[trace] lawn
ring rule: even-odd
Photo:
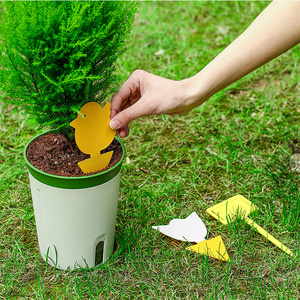
[[[289,165],[291,155],[300,151],[299,123],[300,119],[300,45],[215,95],[200,107],[185,115],[144,117],[132,122],[130,136],[124,140],[127,157],[122,169],[121,187],[117,220],[116,245],[113,258],[106,263],[91,270],[61,271],[46,265],[39,254],[28,176],[22,155],[23,148],[30,138],[42,131],[29,125],[28,116],[10,106],[0,106],[0,299],[300,299],[299,231],[300,217],[300,174],[292,171]],[[135,69],[141,69],[172,79],[179,80],[194,75],[242,32],[269,2],[188,2],[139,2],[132,32],[125,55],[117,62],[117,70],[122,84]],[[189,244],[171,239],[152,229],[152,225],[166,224],[174,218],[185,218],[195,210],[208,228],[208,239],[221,235],[232,261],[226,263],[184,250]],[[250,215],[252,219],[293,251],[294,257],[289,256],[260,235],[239,218],[229,225],[223,225],[208,215],[205,209],[237,194],[242,194],[260,208]]]

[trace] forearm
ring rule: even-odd
[[[233,42],[214,59],[202,70],[190,79],[193,102],[197,97],[198,105],[200,104],[216,93],[247,74],[276,57],[288,50],[300,42],[300,1],[285,1],[277,2],[271,3],[237,39]]]
[[[216,93],[242,77],[286,51],[300,42],[300,1],[284,1],[280,2],[272,2],[254,21],[242,34],[196,75],[188,79],[176,81],[166,79],[141,70],[135,71],[121,87],[118,92],[113,96],[111,104],[111,129],[118,129],[121,137],[127,136],[129,132],[128,125],[131,121],[143,115],[156,114],[174,114],[185,113],[198,106],[210,97]]]

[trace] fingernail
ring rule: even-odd
[[[117,130],[120,126],[120,122],[117,120],[111,120],[109,126],[110,124],[110,128],[113,130]]]

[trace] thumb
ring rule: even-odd
[[[115,115],[111,120],[109,125],[112,130],[116,130],[121,128],[129,124],[129,123],[137,118],[142,116],[146,114],[145,109],[146,108],[142,105],[141,98],[139,101]]]

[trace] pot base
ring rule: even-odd
[[[39,243],[40,252],[44,260],[51,265],[57,268],[65,270],[70,270],[87,267],[91,268],[98,264],[104,263],[110,258],[114,245],[114,239],[118,200],[120,176],[120,171],[115,177],[103,184],[89,188],[77,189],[66,189],[49,186],[42,183],[29,174]]]

